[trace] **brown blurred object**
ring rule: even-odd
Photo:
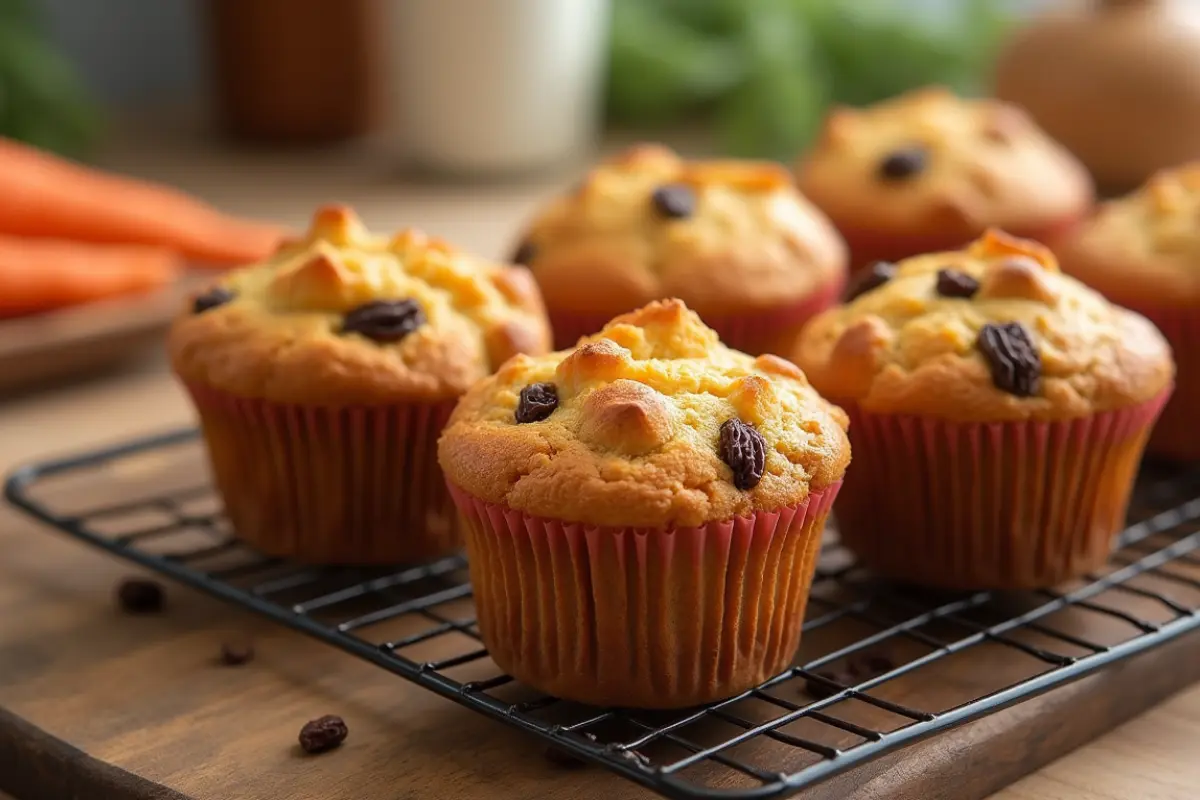
[[[1092,172],[1098,185],[1109,193],[1131,189],[1159,169],[1200,158],[1200,3],[1195,0],[1095,0],[1057,8],[1035,18],[1003,47],[995,68],[994,87],[996,96],[1025,106],[1038,123],[1077,155]]]
[[[378,0],[205,0],[218,123],[230,134],[239,138],[272,143],[324,143],[358,136],[369,131],[376,117],[378,48],[375,38]]]

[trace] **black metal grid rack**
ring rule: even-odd
[[[877,582],[865,575],[835,543],[826,545],[814,585],[798,665],[750,692],[706,707],[671,713],[585,708],[523,688],[491,663],[475,628],[463,558],[453,557],[396,572],[308,568],[262,557],[231,539],[203,473],[194,431],[187,430],[19,470],[6,482],[6,498],[23,511],[83,541],[317,638],[487,716],[532,734],[583,760],[594,761],[670,798],[781,798],[908,744],[1017,703],[1200,628],[1200,474],[1145,473],[1118,551],[1107,570],[1058,589],[1012,595],[984,592],[956,596],[936,595]],[[195,460],[186,480],[170,490],[75,509],[40,497],[43,485],[65,478],[78,481],[147,457],[155,465],[184,455]],[[956,697],[954,681],[938,682],[937,669],[957,659],[980,659],[994,683]]]

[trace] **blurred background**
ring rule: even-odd
[[[1200,158],[1200,1],[1191,0],[328,0],[0,0],[0,149],[17,142],[55,160],[55,180],[30,153],[0,152],[0,173],[11,208],[0,210],[0,299],[39,269],[47,291],[12,310],[0,306],[0,381],[29,370],[12,368],[14,356],[38,374],[49,356],[75,348],[57,371],[100,363],[98,341],[126,341],[134,332],[156,344],[182,293],[208,278],[192,269],[169,291],[85,323],[38,325],[31,311],[78,314],[108,290],[77,280],[99,256],[85,243],[170,244],[164,231],[116,230],[105,216],[120,209],[122,226],[203,221],[208,211],[154,218],[161,195],[93,181],[131,178],[184,194],[236,220],[263,220],[296,230],[323,202],[349,203],[372,229],[418,227],[488,257],[509,255],[529,214],[602,155],[635,140],[660,140],[687,154],[796,161],[833,104],[867,105],[927,84],[941,84],[969,97],[995,95],[1019,105],[1084,163],[1105,195],[1128,191],[1158,169]],[[73,252],[30,252],[25,239],[3,240],[4,235],[66,238],[81,243]],[[112,296],[169,282],[166,268]],[[60,174],[65,159],[94,170],[85,180]],[[22,211],[31,191],[45,204],[36,212]],[[190,260],[196,253],[177,247],[172,256]],[[63,224],[39,221],[46,210]],[[203,240],[205,224],[187,229]]]
[[[579,153],[580,140],[594,133],[588,114],[595,99],[603,125],[661,135],[683,124],[710,133],[716,148],[738,155],[790,158],[804,143],[829,102],[868,103],[924,83],[942,82],[967,92],[979,90],[998,43],[1014,20],[1054,0],[668,0],[304,0],[105,0],[7,0],[1,51],[10,88],[4,133],[82,155],[98,142],[105,121],[155,113],[193,112],[196,122],[245,141],[273,144],[325,143],[387,133],[400,156],[448,171],[493,171],[542,166]],[[473,142],[457,128],[554,128],[525,145]],[[455,147],[489,152],[451,155]]]

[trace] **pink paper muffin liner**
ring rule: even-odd
[[[824,524],[841,484],[830,485],[796,506],[702,526],[667,530],[600,527],[537,517],[480,500],[453,485],[449,487],[463,519],[481,634],[495,662],[513,677],[539,690],[585,704],[648,708],[680,708],[728,697],[766,681],[788,667],[797,649]]]
[[[1171,392],[1167,390],[1153,399],[1133,407],[1060,422],[961,423],[913,416],[871,414],[848,404],[851,446],[855,455],[835,513],[842,542],[871,570],[886,577],[938,588],[962,590],[1032,588],[1050,586],[1101,567],[1110,557],[1114,534],[1123,528],[1129,498],[1150,429]]]
[[[459,545],[456,519],[436,457],[436,441],[456,402],[339,408],[284,404],[236,396],[193,383],[186,386],[197,408],[215,482],[237,537],[265,554],[320,564],[390,564],[422,560],[453,552]]]
[[[703,321],[718,332],[723,343],[734,349],[754,355],[789,353],[794,340],[807,320],[838,302],[845,287],[845,279],[841,278],[798,302],[753,313],[720,316],[702,313]],[[602,329],[616,314],[582,313],[549,309],[549,313],[556,349],[572,349],[581,337],[595,333]]]
[[[1171,347],[1176,363],[1175,391],[1163,410],[1149,440],[1146,451],[1154,455],[1176,461],[1200,461],[1200,430],[1195,411],[1200,402],[1200,310],[1177,308],[1135,309],[1159,328]]]

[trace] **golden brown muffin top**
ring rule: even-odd
[[[964,100],[943,87],[918,89],[866,108],[837,107],[827,115],[817,143],[797,164],[799,188],[841,227],[908,234],[918,232],[978,234],[988,227],[1025,231],[1049,227],[1083,214],[1092,203],[1094,190],[1090,178],[1076,159],[1050,138],[1018,107],[994,99]]]
[[[366,404],[435,400],[457,396],[517,352],[544,353],[549,349],[549,330],[536,286],[523,269],[484,262],[414,230],[405,230],[390,239],[369,234],[350,208],[330,205],[317,211],[305,238],[285,243],[268,261],[227,274],[176,318],[168,340],[173,365],[183,379],[242,396],[297,403]]]
[[[738,314],[802,300],[813,292],[844,280],[847,258],[844,243],[825,217],[795,190],[789,172],[777,164],[747,161],[687,161],[661,145],[638,145],[595,167],[576,190],[554,199],[531,221],[513,258],[532,269],[550,309],[616,314],[665,297],[680,297],[702,315]]]
[[[1095,412],[1130,406],[1154,397],[1171,383],[1175,369],[1169,348],[1157,329],[1142,317],[1111,304],[1079,282],[1060,273],[1053,255],[1041,245],[990,231],[965,250],[916,256],[890,268],[877,267],[863,274],[857,298],[815,317],[804,330],[795,357],[819,391],[838,402],[855,403],[869,412],[919,415],[965,421],[1047,420],[1080,417]]]
[[[1200,166],[1199,162],[1157,173],[1140,189],[1124,197],[1102,204],[1094,216],[1063,240],[1053,244],[1064,269],[1115,300],[1141,307],[1194,307],[1200,303]]]
[[[841,479],[850,458],[845,414],[819,397],[796,366],[771,354],[756,358],[729,349],[679,299],[655,303],[612,320],[601,332],[583,339],[575,349],[538,357],[516,356],[462,398],[439,442],[439,460],[449,480],[476,497],[537,516],[606,526],[685,527],[791,506]]]

